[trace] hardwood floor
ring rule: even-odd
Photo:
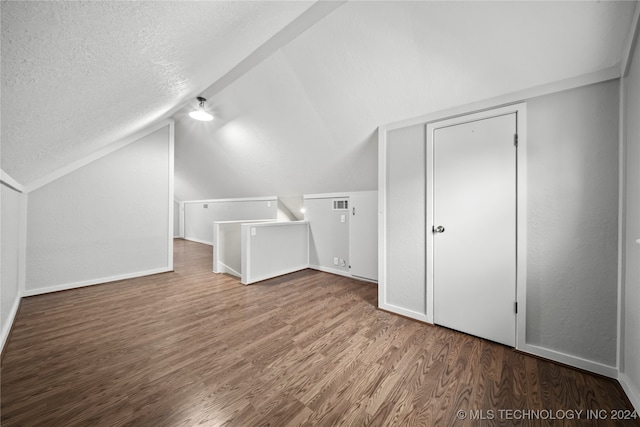
[[[376,309],[376,286],[372,284],[310,270],[244,287],[236,278],[211,273],[211,247],[176,239],[175,246],[175,272],[32,297],[24,299],[1,363],[1,426],[301,426],[489,426],[494,425],[571,426],[640,425],[637,420],[612,421],[612,410],[632,410],[617,382],[525,355],[506,347],[457,332],[396,316]]]

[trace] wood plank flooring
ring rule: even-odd
[[[525,355],[506,347],[440,327],[423,324],[376,309],[377,290],[373,284],[311,270],[307,270],[245,287],[236,278],[211,273],[211,247],[176,239],[175,246],[175,272],[33,297],[24,299],[1,363],[1,426],[458,426],[573,426],[640,425],[637,420],[612,420],[611,410],[632,410],[617,382]]]

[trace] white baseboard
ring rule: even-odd
[[[300,271],[307,269],[307,265],[300,265],[302,266],[293,267],[276,271],[273,271],[268,274],[259,275],[254,277],[242,278],[241,283],[244,285],[248,285],[269,279]]]
[[[316,270],[333,274],[352,278],[354,277],[348,272],[332,268],[315,265],[309,265],[308,268]]]
[[[204,244],[209,246],[213,246],[213,242],[211,241],[206,241],[198,239],[185,237],[182,239],[189,241]]]
[[[21,296],[22,295],[18,294],[15,299],[13,304],[10,310],[9,315],[6,321],[2,326],[0,352],[4,350],[5,345],[12,327],[21,302]]]
[[[518,350],[567,365],[595,373],[615,379],[618,379],[618,371],[616,367],[603,364],[578,357],[557,351],[529,344],[525,344],[524,348],[518,348]]]
[[[355,275],[350,275],[351,278],[358,280],[378,285],[378,281],[373,279],[368,278]]]
[[[637,386],[633,384],[632,380],[624,373],[619,373],[618,380],[631,403],[636,411],[640,413],[640,390],[638,390]]]
[[[156,274],[170,272],[174,270],[166,267],[157,269],[131,273],[120,275],[103,278],[93,279],[78,282],[34,289],[26,289],[23,296],[26,297],[67,290],[88,286],[135,278]]]
[[[212,271],[217,274],[220,273],[224,273],[232,275],[239,278],[241,277],[241,273],[240,273],[232,268],[223,263],[219,261],[218,262],[218,270],[220,271],[214,271],[216,270]]]
[[[429,321],[426,314],[421,313],[406,309],[396,306],[379,302],[378,304],[378,308],[386,311],[406,317],[421,321],[430,324],[434,324]]]
[[[352,278],[358,280],[376,284],[378,283],[378,281],[358,276],[356,276],[344,271],[316,265],[309,265],[308,268],[324,272],[342,276]]]

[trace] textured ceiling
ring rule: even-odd
[[[619,64],[630,30],[635,3],[605,1],[535,2],[432,2],[348,2],[287,44],[233,84],[210,97],[210,105],[217,118],[206,124],[193,122],[182,112],[176,116],[176,197],[180,200],[271,195],[292,195],[376,189],[377,185],[377,150],[376,129],[379,125],[431,113],[508,93],[607,69]]]
[[[616,66],[620,61],[636,3],[609,1],[492,2],[412,1],[349,2],[323,15],[282,37],[283,31],[321,3],[290,1],[134,1],[2,2],[1,168],[25,186],[175,112],[176,124],[176,194],[179,199],[294,194],[376,188],[377,170],[375,128],[382,124]],[[202,92],[217,119],[204,125],[185,118],[187,107]]]
[[[131,2],[95,1],[34,2],[30,1],[2,2],[1,89],[2,169],[22,184],[26,185],[162,118],[216,81],[311,6],[313,2],[239,1],[135,1]]]

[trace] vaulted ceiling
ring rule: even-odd
[[[2,169],[25,185],[158,120],[217,80],[311,6],[314,2],[212,1],[64,1],[58,2],[2,1]]]
[[[209,2],[2,2],[2,169],[25,185],[170,115],[176,119],[176,197],[180,200],[220,197],[288,195],[376,188],[377,168],[376,127],[382,124],[617,66],[621,60],[637,2],[595,1],[545,2],[356,1],[343,3],[213,1]],[[208,123],[195,122],[186,115],[200,93],[208,98],[207,106],[217,118]]]

